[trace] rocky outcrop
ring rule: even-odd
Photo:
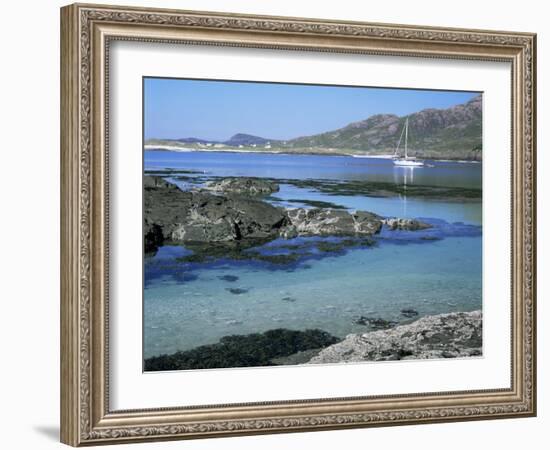
[[[310,360],[311,364],[390,360],[446,358],[477,356],[482,355],[482,311],[473,311],[444,314],[424,317],[412,323],[385,330],[349,335],[341,342],[326,348]]]
[[[289,239],[299,236],[326,236],[367,237],[379,233],[384,223],[392,230],[422,230],[431,226],[414,219],[385,219],[373,213],[365,211],[350,212],[343,210],[328,208],[303,208],[283,209],[255,197],[259,195],[266,195],[278,190],[278,185],[272,181],[253,178],[228,178],[214,181],[207,184],[206,188],[185,191],[157,176],[147,176],[144,180],[144,240],[146,252],[153,252],[166,241],[197,244],[242,243],[251,245],[281,237]]]
[[[323,236],[332,235],[336,236],[349,235],[372,235],[379,232],[382,226],[382,218],[376,214],[364,211],[359,211],[352,213],[342,210],[311,208],[313,209],[298,208],[287,210],[287,215],[290,223],[290,227],[297,235],[306,236]],[[288,233],[288,230],[284,230],[283,233]]]
[[[251,196],[255,196],[268,195],[279,190],[278,184],[272,181],[260,178],[242,177],[230,177],[219,180],[211,181],[205,184],[204,189],[215,192],[230,194],[243,194]]]
[[[390,230],[402,230],[415,231],[427,229],[432,227],[432,225],[420,221],[416,219],[400,218],[387,218],[382,220],[382,223],[386,225]]]
[[[194,191],[182,191],[175,186],[153,177],[146,177],[147,182],[144,187],[144,210],[145,222],[144,226],[146,250],[153,251],[160,241],[217,243],[250,239],[264,239],[277,237],[281,228],[287,224],[287,218],[284,211],[265,202],[249,198],[219,196],[204,192]]]
[[[158,177],[147,176],[144,183],[145,248],[147,252],[153,251],[165,241],[179,242],[210,243],[230,242],[246,240],[273,239],[280,237],[291,238],[299,235],[308,236],[315,235],[322,236],[333,235],[337,236],[370,235],[379,232],[382,225],[382,218],[372,213],[361,211],[350,213],[344,210],[322,209],[318,208],[308,209],[301,208],[285,210],[250,196],[217,195],[203,190],[195,191],[184,191]],[[213,191],[229,189],[229,193],[242,192],[266,193],[278,189],[278,185],[259,179],[243,178],[241,184],[236,178],[228,178],[210,184],[208,189]]]

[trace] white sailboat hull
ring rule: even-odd
[[[394,158],[393,162],[395,166],[412,167],[424,167],[424,162],[413,157],[408,158],[408,134],[409,122],[407,117],[400,137],[394,154]],[[405,135],[404,157],[398,157],[399,148],[403,134]]]
[[[394,165],[408,167],[420,167],[424,166],[424,162],[422,161],[408,160],[400,159],[396,159],[393,161]]]

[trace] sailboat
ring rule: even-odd
[[[409,157],[407,152],[408,150],[408,118],[406,118],[404,127],[401,133],[394,155],[393,161],[394,165],[408,167],[420,167],[424,166],[424,162],[413,157]],[[401,141],[403,137],[403,133],[405,136],[404,153],[404,157],[399,157],[399,148]]]

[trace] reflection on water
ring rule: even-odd
[[[402,184],[406,189],[407,184],[414,184],[414,176],[415,170],[424,169],[424,167],[418,167],[420,168],[412,167],[404,167],[394,166],[394,180],[395,184]],[[407,195],[405,194],[401,196],[403,207],[401,215],[403,217],[410,217],[407,210]]]

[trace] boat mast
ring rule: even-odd
[[[399,148],[405,132],[405,127],[403,127],[401,131],[400,135],[393,157],[395,158],[399,158]]]
[[[407,152],[408,134],[408,118],[406,118],[405,127],[405,159],[409,158],[408,157]]]

